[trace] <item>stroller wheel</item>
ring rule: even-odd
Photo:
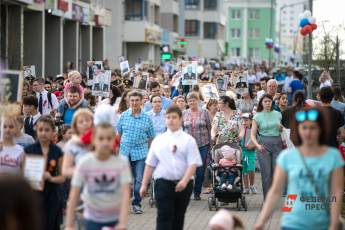
[[[237,205],[236,206],[238,211],[241,211],[241,200],[240,197],[237,201]]]
[[[215,198],[215,210],[218,211],[219,207],[219,202],[217,198]]]
[[[247,207],[248,209],[246,199],[244,196],[241,198],[241,203],[243,208],[244,208],[245,211],[247,211]]]
[[[208,203],[209,211],[212,211],[213,209],[213,204],[212,197],[208,197]]]
[[[151,197],[149,200],[149,205],[152,209],[154,207],[155,203],[153,199]]]

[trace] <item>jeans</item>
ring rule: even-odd
[[[204,177],[206,165],[206,158],[209,152],[209,145],[204,145],[206,146],[199,147],[199,150],[202,162],[202,166],[198,167],[196,170],[195,180],[194,189],[194,196],[200,196],[202,188]]]
[[[85,219],[84,222],[85,230],[100,230],[104,227],[115,227],[115,226],[117,223],[117,221],[104,223],[93,222],[95,221]]]
[[[220,182],[221,184],[225,184],[229,185],[230,183],[232,186],[236,178],[236,175],[234,173],[230,172],[222,172],[222,174],[221,172],[219,176],[220,178]]]
[[[132,173],[134,179],[133,184],[133,196],[132,205],[141,206],[141,204],[140,189],[143,177],[144,170],[145,166],[145,159],[141,159],[143,160],[131,161],[130,160],[130,164]]]
[[[189,203],[191,194],[193,189],[193,182],[191,181],[189,182],[184,190],[180,192],[175,192],[177,182],[161,179],[157,179],[155,182],[155,189],[157,212],[156,226],[156,230],[183,230],[185,214],[187,208]]]

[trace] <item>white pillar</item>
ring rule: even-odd
[[[241,50],[242,55],[241,55],[242,57],[247,59],[248,57],[248,9],[249,8],[245,7],[243,9],[243,17],[242,40],[242,52]]]

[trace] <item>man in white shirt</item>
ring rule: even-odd
[[[293,71],[294,71],[292,67],[288,67],[287,69],[287,73],[283,87],[283,92],[285,93],[289,93],[287,94],[291,93],[291,87],[290,85],[293,79]]]
[[[53,94],[45,90],[45,80],[42,78],[38,78],[33,81],[33,89],[36,94],[36,96],[38,100],[38,110],[40,114],[45,115],[54,114],[59,105],[58,99],[56,98],[55,94]]]
[[[193,190],[193,177],[196,171],[196,168],[202,165],[202,163],[198,147],[194,138],[182,130],[182,112],[177,106],[171,106],[166,111],[166,123],[168,130],[154,139],[150,148],[146,161],[146,165],[140,193],[142,197],[146,194],[148,184],[152,175],[155,180],[155,195],[157,207],[157,211],[156,230],[162,230],[170,229],[179,230],[183,230],[185,212],[188,206],[191,194]]]

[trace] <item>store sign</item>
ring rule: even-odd
[[[95,14],[94,18],[96,26],[111,26],[112,22],[111,21],[112,17],[111,16],[111,11],[103,8],[103,9],[96,10],[94,14]]]
[[[67,12],[69,7],[68,1],[66,0],[58,0],[58,3],[57,8],[62,11],[65,12]]]
[[[19,2],[27,4],[33,4],[33,0],[17,0],[17,2]]]
[[[82,9],[82,7],[81,6],[76,4],[72,4],[72,19],[77,21],[81,21],[83,16]]]
[[[161,32],[151,28],[145,28],[145,42],[149,43],[158,44],[158,46],[161,42]]]

